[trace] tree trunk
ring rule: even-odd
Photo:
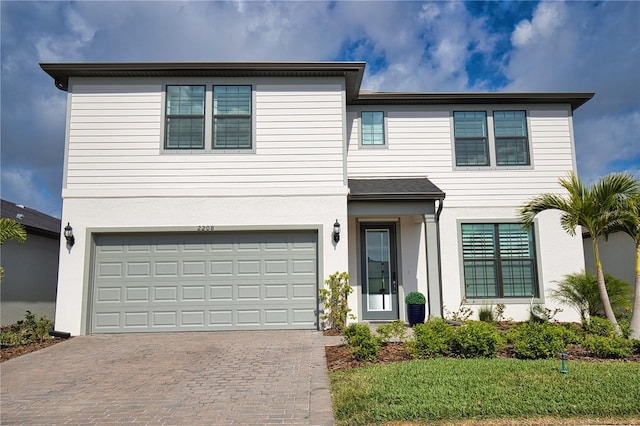
[[[635,270],[636,274],[635,281],[635,292],[631,323],[630,326],[631,330],[630,339],[640,339],[640,241],[636,242],[635,265]]]
[[[597,238],[592,235],[592,245],[595,259],[598,287],[605,314],[608,319],[614,327],[614,331],[616,335],[621,336],[622,334],[611,305],[606,288],[604,276],[597,243]]]

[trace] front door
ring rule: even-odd
[[[360,227],[361,255],[361,278],[363,316],[363,320],[393,320],[398,319],[398,283],[397,278],[396,227],[395,223],[362,223]]]

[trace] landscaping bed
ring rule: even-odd
[[[343,344],[325,347],[328,370],[335,371],[346,370],[370,365],[395,363],[408,361],[412,358],[403,343],[392,343],[381,346],[380,355],[377,360],[368,362],[355,359],[347,345]],[[621,359],[608,359],[598,358],[580,345],[570,345],[565,352],[567,363],[574,361],[603,362],[640,362],[640,354],[634,354],[627,358]],[[516,358],[512,348],[508,347],[498,353],[497,358]]]

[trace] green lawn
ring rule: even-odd
[[[339,425],[362,425],[391,422],[454,422],[466,419],[484,420],[530,418],[554,418],[560,421],[567,418],[627,420],[631,424],[640,420],[640,363],[605,362],[597,363],[576,361],[567,363],[568,374],[560,374],[560,361],[554,360],[477,359],[452,359],[444,358],[373,366],[346,371],[330,372],[335,417]]]

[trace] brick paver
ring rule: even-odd
[[[236,424],[302,424],[325,425],[333,424],[329,387],[324,354],[325,339],[319,331],[261,331],[257,332],[221,332],[133,334],[82,336],[0,364],[0,403],[2,424],[53,425],[122,424],[213,425]]]

